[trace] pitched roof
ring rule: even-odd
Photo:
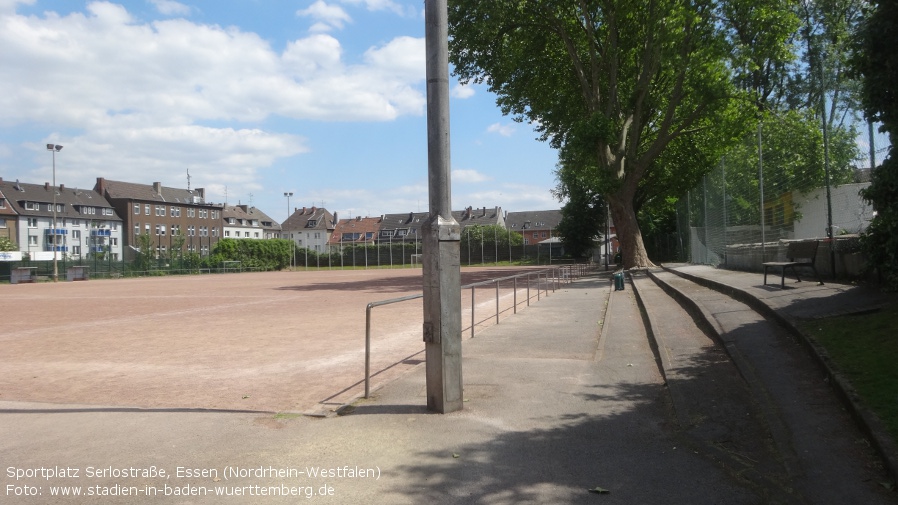
[[[281,230],[286,231],[309,230],[318,230],[329,231],[334,229],[336,217],[324,208],[313,207],[309,208],[303,207],[300,209],[296,208],[291,216],[281,224]]]
[[[378,238],[382,240],[393,240],[394,238],[404,240],[416,240],[422,238],[422,233],[421,228],[429,216],[427,212],[410,212],[406,214],[385,214],[381,217],[382,221],[379,229]]]
[[[3,204],[0,207],[0,215],[10,215],[14,216],[17,215],[16,211],[12,208],[12,204],[7,202],[2,190],[0,190],[0,200]]]
[[[532,229],[545,230],[557,228],[562,218],[562,214],[560,210],[542,210],[538,211],[509,212],[506,217],[506,226],[513,231],[518,231]]]
[[[371,218],[373,217],[358,217],[350,219],[343,219],[338,221],[328,241],[328,245],[350,244],[373,243],[376,239],[382,221],[381,217]]]
[[[4,194],[9,205],[17,214],[25,216],[52,216],[52,204],[54,200],[54,188],[56,193],[55,200],[57,204],[62,206],[62,210],[56,214],[60,218],[84,219],[121,220],[108,200],[95,191],[89,189],[67,188],[62,184],[56,189],[48,183],[42,185],[17,182],[13,183],[6,181],[0,180],[0,190]],[[95,214],[89,214],[82,212],[82,208],[105,209]],[[36,204],[36,208],[27,208],[25,203]]]
[[[492,208],[485,207],[481,208],[476,208],[468,207],[464,210],[460,211],[452,211],[452,215],[462,228],[473,225],[496,225],[505,226],[505,220],[501,208],[497,206]]]
[[[263,212],[255,207],[250,207],[247,205],[226,205],[223,209],[222,216],[226,221],[230,218],[235,218],[239,222],[236,224],[228,224],[228,226],[237,226],[252,227],[251,222],[254,220],[259,222],[259,227],[271,230],[280,230],[281,226]]]
[[[214,205],[205,202],[205,191],[203,187],[192,190],[162,186],[160,182],[155,182],[151,185],[109,180],[98,177],[95,189],[110,199],[118,199],[173,203],[189,205]]]

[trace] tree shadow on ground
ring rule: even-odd
[[[459,441],[448,449],[431,450],[423,449],[411,455],[410,461],[395,468],[404,477],[395,479],[396,483],[411,483],[392,490],[419,503],[511,504],[528,503],[621,503],[758,503],[758,495],[720,471],[713,463],[685,448],[672,427],[665,388],[658,384],[620,384],[613,386],[595,386],[596,392],[577,395],[582,411],[553,415],[544,413],[526,421],[537,427],[499,431],[484,438],[476,425],[468,437],[464,429],[451,431],[449,435]],[[392,405],[359,406],[352,415],[422,413],[423,407]],[[608,490],[608,494],[600,497],[588,490],[599,487]],[[442,430],[437,430],[444,441],[448,435]],[[425,437],[420,442],[425,448],[429,442]]]

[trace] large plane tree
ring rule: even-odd
[[[651,266],[636,217],[638,206],[659,198],[678,196],[714,165],[720,152],[739,137],[752,109],[752,97],[735,85],[735,74],[768,53],[775,59],[786,53],[784,43],[795,24],[780,0],[562,0],[449,0],[450,60],[460,81],[486,83],[504,113],[533,124],[543,139],[559,151],[559,170],[585,171],[592,177],[572,178],[591,181],[608,204],[621,245],[625,268]]]

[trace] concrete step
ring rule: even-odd
[[[729,471],[731,475],[753,486],[766,502],[781,503],[801,502],[790,489],[791,472],[789,463],[771,442],[773,438],[762,408],[750,386],[728,355],[727,349],[701,328],[695,319],[672,297],[666,293],[644,272],[630,272],[631,281],[645,315],[648,332],[656,347],[659,365],[666,380],[680,427],[692,449],[714,460]]]
[[[740,449],[766,443],[767,451],[755,450],[758,463],[753,466],[761,480],[779,485],[777,491],[798,502],[813,503],[894,503],[896,497],[878,484],[888,479],[882,464],[846,411],[807,349],[777,323],[765,318],[746,304],[668,272],[653,270],[633,275],[634,283],[646,309],[659,349],[670,345],[678,350],[665,352],[678,359],[668,361],[674,375],[691,361],[700,363],[712,352],[725,353],[731,371],[740,377],[741,388],[721,363],[711,375],[699,376],[697,382],[728,380],[723,387],[690,385],[681,381],[685,394],[707,394],[708,398],[685,403],[682,407],[693,411],[718,402],[717,397],[734,395],[729,404],[750,406],[751,417],[768,435],[766,442],[750,431],[738,431],[747,421],[720,415],[719,424],[735,423],[730,432],[749,436],[734,443]],[[702,337],[714,342],[714,346],[697,346]],[[683,314],[694,322],[691,338]],[[776,458],[762,459],[772,451]],[[671,304],[678,305],[680,312],[672,308]],[[781,468],[779,475],[774,460]]]

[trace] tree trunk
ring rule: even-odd
[[[610,209],[613,224],[615,228],[617,237],[620,243],[622,261],[624,269],[639,268],[647,268],[655,266],[649,259],[644,244],[633,206],[633,197],[621,197],[619,193],[606,196]]]

